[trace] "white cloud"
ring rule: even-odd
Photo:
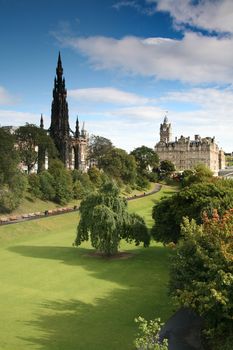
[[[158,11],[162,11],[169,12],[173,18],[176,25],[182,25],[182,24],[196,27],[204,29],[209,31],[224,32],[233,32],[233,0],[204,0],[200,1],[195,4],[189,0],[148,0],[146,1],[152,3],[154,2]]]
[[[214,115],[217,119],[219,113],[226,121],[226,118],[232,119],[233,103],[233,92],[232,88],[219,89],[217,88],[194,88],[189,90],[183,91],[177,91],[169,93],[165,96],[160,99],[161,101],[165,100],[166,102],[173,101],[180,102],[191,103],[196,105],[203,110],[208,111],[209,115],[208,119],[212,119]]]
[[[40,115],[38,114],[26,112],[10,110],[0,110],[0,125],[2,126],[6,125],[11,126],[18,126],[23,125],[28,122],[34,124],[39,125],[40,119]],[[45,122],[49,121],[47,117],[43,115]]]
[[[200,83],[231,83],[233,79],[233,38],[227,37],[221,38],[204,36],[200,34],[188,32],[181,40],[177,40],[164,38],[151,38],[143,39],[136,37],[125,37],[121,39],[117,39],[104,37],[90,37],[86,38],[74,37],[57,37],[63,44],[79,51],[84,55],[88,57],[90,64],[96,69],[119,69],[127,74],[141,75],[147,77],[154,77],[158,79],[175,80],[197,84]]]
[[[119,11],[120,10],[127,7],[132,8],[138,12],[144,15],[148,15],[149,16],[153,15],[156,11],[156,10],[153,6],[149,6],[144,4],[143,5],[141,4],[136,0],[122,0],[124,1],[119,1],[114,4],[113,5],[112,7],[117,10]]]
[[[144,145],[153,148],[156,142],[157,134],[156,126],[153,120],[145,122],[144,120],[138,120],[133,123],[125,119],[119,118],[109,118],[105,120],[95,121],[91,120],[87,123],[87,127],[89,131],[93,134],[102,136],[107,138],[111,140],[116,147],[122,148],[130,152],[135,148]]]
[[[81,102],[107,103],[125,105],[145,104],[150,101],[149,99],[138,95],[110,87],[105,87],[101,88],[95,88],[77,89],[68,91],[68,96],[72,98]]]
[[[152,148],[159,139],[159,126],[163,119],[165,111],[162,106],[170,104],[168,117],[172,124],[174,137],[182,135],[194,137],[194,134],[199,134],[203,137],[208,136],[212,137],[215,136],[218,143],[226,151],[232,151],[232,138],[233,120],[232,116],[233,104],[233,92],[232,88],[221,89],[217,88],[194,88],[187,91],[176,91],[166,94],[159,99],[156,106],[151,104],[122,107],[116,108],[112,106],[97,113],[95,108],[91,109],[88,103],[82,112],[82,119],[87,119],[87,127],[89,132],[95,134],[99,134],[112,140],[116,146],[123,148],[129,151],[138,146],[144,144]],[[184,102],[186,109],[184,111]]]
[[[0,105],[11,105],[17,102],[17,101],[16,97],[10,94],[4,87],[0,86]]]

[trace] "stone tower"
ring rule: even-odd
[[[160,142],[162,142],[166,143],[170,142],[172,138],[172,134],[171,125],[172,124],[168,123],[168,119],[166,115],[163,122],[160,126]]]
[[[59,53],[56,71],[56,76],[54,80],[53,97],[51,112],[51,123],[49,131],[52,138],[58,151],[60,160],[63,162],[66,167],[69,167],[70,138],[69,131],[70,133],[69,121],[68,104],[66,100],[67,92],[65,86],[65,80],[63,77],[63,71],[61,59],[60,52]]]

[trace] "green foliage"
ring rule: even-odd
[[[163,160],[162,162],[161,160],[160,167],[160,177],[167,177],[171,175],[175,170],[175,167],[173,163],[169,160]]]
[[[143,175],[137,175],[136,181],[137,189],[139,190],[148,189],[150,187],[150,183],[148,179],[147,178],[142,176]]]
[[[233,192],[232,181],[228,180],[221,180],[219,179],[214,182],[208,183],[202,183],[194,184],[189,187],[186,187],[179,192],[173,195],[172,197],[163,199],[154,206],[152,214],[155,224],[152,230],[152,234],[156,240],[166,243],[171,242],[176,243],[180,237],[180,226],[183,217],[187,216],[191,219],[195,219],[197,223],[201,223],[203,210],[210,214],[211,214],[214,208],[215,208],[221,213],[230,208],[233,207]]]
[[[11,177],[8,181],[8,183],[2,184],[1,183],[0,190],[0,212],[10,212],[16,208],[17,208],[21,201],[26,190],[27,186],[27,180],[25,176],[18,170]]]
[[[28,189],[31,194],[37,198],[41,198],[42,197],[42,193],[40,189],[40,178],[37,174],[33,173],[34,174],[29,174],[28,179],[29,189]]]
[[[144,219],[139,215],[135,213],[131,213],[133,214],[130,214],[128,219],[128,223],[127,223],[123,233],[122,238],[124,238],[129,242],[130,242],[134,241],[136,246],[138,246],[142,241],[144,245],[144,247],[149,247],[150,243],[150,236]]]
[[[50,165],[49,169],[49,173],[53,176],[54,180],[54,184],[55,194],[54,201],[59,204],[66,204],[72,197],[72,188],[73,190],[72,181],[72,177],[70,172],[64,167],[63,163],[59,160],[53,160]]]
[[[102,172],[95,166],[93,166],[88,169],[88,174],[91,181],[95,186],[99,188],[103,183]]]
[[[39,174],[40,187],[41,195],[41,199],[53,201],[55,197],[56,193],[55,188],[55,181],[53,176],[47,171],[44,171]]]
[[[145,246],[149,245],[148,231],[142,218],[134,214],[130,215],[127,211],[127,201],[119,196],[119,188],[113,183],[106,183],[101,188],[99,193],[93,193],[88,196],[81,202],[80,209],[81,218],[77,230],[77,236],[75,241],[75,245],[78,246],[84,241],[88,241],[90,235],[92,246],[102,253],[109,256],[117,252],[121,238],[131,241],[134,240],[137,246],[142,240]]]
[[[138,334],[134,344],[137,350],[168,350],[168,343],[167,339],[165,339],[161,341],[160,338],[160,332],[161,328],[163,325],[163,323],[161,323],[159,318],[157,319],[148,321],[144,319],[145,318],[139,316],[139,317],[135,319],[135,322],[139,324],[139,329],[140,333]]]
[[[19,161],[18,152],[16,151],[14,146],[15,140],[13,136],[2,128],[0,128],[0,150],[1,148],[0,157],[0,212],[9,212],[15,209],[19,205],[27,186],[27,181],[23,174],[19,171],[18,166]]]
[[[181,230],[182,238],[177,247],[176,255],[173,256],[170,277],[170,290],[172,295],[179,305],[186,306],[191,308],[204,317],[207,327],[206,334],[210,339],[212,345],[211,349],[228,349],[223,344],[230,344],[229,337],[233,337],[232,329],[233,323],[232,319],[233,309],[233,238],[232,234],[233,228],[233,210],[229,210],[221,219],[215,210],[211,219],[205,213],[203,225],[198,225],[195,220],[184,219]]]
[[[1,149],[0,156],[0,184],[3,184],[8,183],[9,179],[13,176],[17,170],[17,168],[19,161],[19,156],[14,146],[15,140],[13,136],[2,128],[0,128],[0,151]]]
[[[81,171],[75,169],[75,170],[72,171],[73,187],[73,198],[76,199],[82,199],[90,193],[94,191],[95,189],[95,187],[93,183],[90,179],[89,174],[81,172]]]
[[[18,128],[15,133],[21,161],[26,165],[28,169],[29,174],[38,160],[38,149],[42,149],[45,155],[46,150],[50,158],[54,157],[57,153],[53,142],[51,138],[47,134],[46,130],[40,128],[35,125],[26,123],[26,125]]]
[[[104,156],[113,148],[112,142],[108,139],[100,136],[92,135],[91,136],[89,141],[88,156],[89,160],[91,164],[94,164],[98,166],[99,167],[101,167],[101,161]]]
[[[130,154],[134,156],[136,161],[138,173],[142,175],[147,176],[150,174],[152,169],[157,169],[159,164],[159,158],[157,154],[158,153],[155,153],[153,149],[145,146],[141,146],[133,150]]]
[[[195,166],[193,170],[186,170],[183,172],[181,182],[183,187],[188,186],[194,183],[208,182],[209,181],[213,180],[213,173],[208,167],[203,164],[199,164]]]
[[[108,176],[114,179],[118,182],[118,181],[122,181],[126,184],[134,184],[136,177],[136,164],[135,159],[132,155],[128,155],[127,152],[121,149],[117,148],[112,148],[108,153],[103,156],[99,165],[104,171]]]

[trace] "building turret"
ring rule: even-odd
[[[172,138],[172,134],[171,125],[168,121],[167,115],[166,117],[165,115],[163,123],[160,126],[160,142],[162,142],[166,143],[170,142]]]

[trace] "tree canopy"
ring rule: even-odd
[[[213,180],[213,173],[208,167],[203,164],[199,164],[195,166],[193,170],[189,169],[184,171],[183,172],[181,179],[181,183],[183,187],[188,186],[194,183],[196,183],[207,182]]]
[[[175,165],[169,160],[163,160],[162,162],[161,160],[160,167],[160,171],[162,175],[167,176],[171,175],[175,170]]]
[[[78,246],[84,241],[91,239],[92,246],[105,255],[109,256],[117,253],[120,241],[123,238],[129,241],[135,241],[136,246],[143,241],[144,246],[148,246],[150,241],[149,234],[144,221],[141,217],[134,215],[130,215],[127,211],[127,201],[119,196],[119,189],[114,183],[106,183],[101,188],[99,193],[93,193],[88,196],[81,202],[80,209],[81,218],[77,230],[77,236],[75,241],[75,245]]]
[[[18,168],[19,158],[18,153],[15,147],[15,139],[13,135],[6,131],[2,128],[0,128],[0,150],[1,148],[0,157],[0,212],[7,212],[11,211],[16,208],[19,204],[23,196],[27,184],[26,179],[23,175]]]
[[[133,150],[130,154],[134,156],[137,164],[137,168],[140,173],[142,174],[146,174],[153,169],[157,169],[159,165],[159,158],[157,154],[153,149],[145,146],[141,146]]]
[[[204,318],[207,330],[207,334],[211,341],[211,349],[232,349],[233,333],[232,327],[233,303],[233,238],[232,234],[233,230],[233,210],[231,209],[225,213],[221,218],[216,210],[213,211],[213,215],[209,216],[205,212],[202,225],[198,225],[195,220],[190,220],[186,217],[181,227],[181,234],[182,238],[177,246],[176,253],[172,259],[172,265],[170,275],[170,291],[175,300],[179,305],[191,308]]]
[[[180,226],[183,217],[187,216],[191,219],[195,219],[200,224],[202,220],[202,215],[205,210],[210,215],[214,209],[217,209],[221,215],[226,209],[233,207],[233,189],[231,180],[224,180],[216,179],[215,182],[211,182],[194,184],[188,187],[186,187],[171,197],[163,199],[153,207],[153,211],[152,216],[155,221],[155,223],[152,229],[152,235],[157,240],[165,243],[178,241],[180,237]]]
[[[102,158],[100,163],[100,167],[104,170],[105,173],[111,177],[119,182],[120,181],[121,181],[127,184],[134,184],[134,183],[136,179],[136,165],[135,158],[131,155],[128,154],[125,150],[118,148],[113,148],[107,152]]]
[[[88,158],[91,163],[91,164],[95,164],[96,166],[101,167],[101,161],[104,156],[111,150],[112,150],[113,146],[112,142],[108,139],[101,136],[91,135],[89,142],[88,154]]]
[[[29,174],[33,168],[38,161],[39,151],[41,149],[43,153],[48,152],[50,157],[54,157],[56,154],[56,149],[54,145],[53,141],[49,135],[48,136],[46,130],[40,128],[33,124],[28,124],[28,122],[25,126],[21,126],[16,130],[15,135],[19,151],[20,158],[23,163],[27,166],[28,172]]]

